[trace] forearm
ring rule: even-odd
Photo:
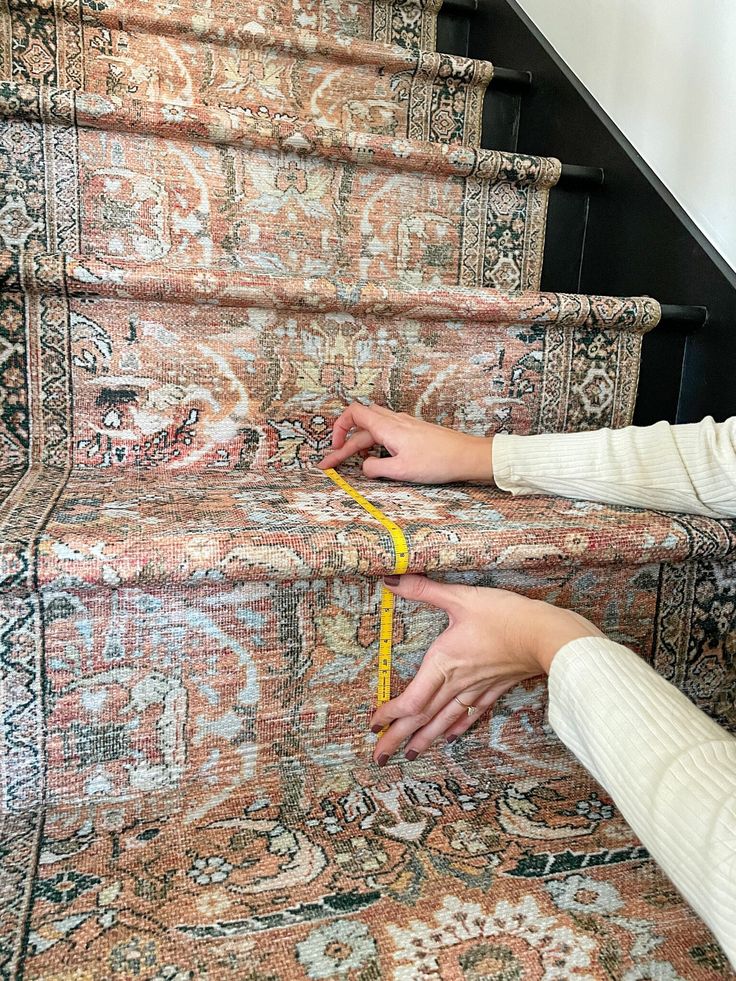
[[[696,425],[671,426],[664,422],[652,426],[578,433],[531,436],[497,435],[493,441],[492,459],[494,480],[499,487],[515,494],[548,493],[609,503],[718,516],[736,516],[736,418],[719,425],[708,419]]]
[[[608,640],[590,637],[570,642],[556,654],[550,669],[550,722],[557,734],[612,796],[621,812],[660,866],[712,930],[736,968],[736,741],[630,651]]]

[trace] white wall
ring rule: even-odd
[[[731,0],[518,0],[519,4],[729,264],[736,269],[736,4]]]

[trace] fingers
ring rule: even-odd
[[[404,465],[397,457],[387,457],[383,458],[373,457],[368,457],[363,462],[362,469],[365,476],[372,478],[384,477],[396,479],[401,479]]]
[[[395,720],[377,742],[373,753],[375,761],[382,765],[408,740],[413,745],[416,733],[437,728],[436,736],[442,735],[448,726],[459,720],[459,715],[468,711],[452,698],[451,704],[447,702],[449,692],[440,685],[432,704],[417,713],[405,714],[399,703],[393,707],[392,714],[395,713]],[[400,703],[402,696],[400,696],[393,702]],[[389,708],[393,703],[388,703],[384,708]],[[437,718],[445,721],[438,724]],[[417,745],[416,752],[422,751]]]
[[[402,743],[406,741],[404,756],[412,761],[425,751],[439,738],[445,738],[449,743],[465,732],[489,711],[497,701],[513,685],[491,686],[484,692],[477,694],[464,690],[459,693],[460,702],[447,690],[441,693],[446,701],[426,724],[417,727],[418,721],[432,714],[431,710],[416,716],[408,716],[397,719],[377,742],[374,748],[374,760],[382,766],[396,753]],[[470,704],[477,710],[471,714],[467,713]]]
[[[376,405],[366,406],[359,403],[355,403],[347,407],[333,424],[332,449],[318,465],[323,469],[334,467],[356,453],[383,442],[389,420],[396,416],[392,411]],[[350,438],[349,435],[352,430],[356,430]]]
[[[461,692],[458,696],[464,704],[463,705],[453,696],[428,724],[414,732],[407,743],[404,755],[409,759],[413,759],[428,749],[436,739],[446,736],[449,729],[454,738],[475,724],[495,702],[500,694],[499,688],[492,688],[482,693]],[[469,715],[467,705],[471,705],[477,710]]]
[[[515,683],[511,683],[500,686],[495,686],[476,699],[475,704],[478,711],[469,717],[467,712],[454,722],[446,729],[444,734],[447,741],[451,742],[463,734],[485,713],[494,707],[499,698],[512,688]],[[465,701],[464,696],[460,695],[461,700]]]
[[[370,411],[388,418],[396,417],[398,413],[388,408],[375,403],[371,403],[368,407]]]
[[[318,465],[323,469],[327,469],[336,466],[351,456],[375,445],[375,440],[371,433],[366,430],[361,430],[356,432],[348,439],[344,441],[340,447],[329,452]]]
[[[440,583],[421,575],[406,574],[401,576],[397,585],[385,580],[386,587],[396,595],[409,600],[422,602],[443,610],[449,613],[453,612],[460,601],[460,595],[469,588],[463,585]],[[381,460],[382,464],[389,460]]]
[[[339,448],[344,445],[347,435],[354,428],[366,430],[371,433],[375,441],[380,441],[387,417],[394,415],[390,411],[377,406],[368,407],[358,403],[354,403],[344,410],[333,425],[333,448]]]
[[[442,689],[446,680],[443,674],[432,665],[425,654],[425,659],[414,678],[401,694],[378,708],[371,719],[372,731],[379,731],[400,719],[412,719],[416,720],[411,732],[430,721],[434,713],[429,709],[433,701]],[[395,745],[400,743],[400,738]]]
[[[332,440],[333,449],[337,449],[343,446],[349,432],[357,425],[355,417],[356,410],[363,407],[352,405],[343,411],[333,425]]]

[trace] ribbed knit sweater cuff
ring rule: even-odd
[[[711,929],[736,968],[736,741],[630,650],[604,638],[583,638],[565,645],[553,659],[549,680],[549,720],[556,733],[611,795],[629,824],[661,867]]]
[[[630,427],[619,430],[604,429],[590,432],[523,436],[499,434],[494,437],[492,456],[494,479],[498,487],[514,494],[550,493],[565,497],[599,501],[607,503],[716,516],[736,515],[736,418],[720,425],[708,419],[697,425],[671,426],[664,422],[648,427]]]

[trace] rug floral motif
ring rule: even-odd
[[[461,740],[379,770],[370,761],[380,578],[394,567],[390,538],[316,468],[344,405],[368,400],[476,434],[553,432],[627,426],[633,418],[642,339],[661,316],[656,300],[539,292],[548,199],[561,172],[558,160],[478,148],[485,94],[494,66],[435,52],[437,0],[0,0],[0,978],[29,981],[253,981],[573,978],[706,981],[734,976],[713,937],[659,871],[604,792],[561,745],[545,722],[545,690],[540,678],[514,690]],[[407,533],[412,570],[451,580],[508,587],[580,611],[648,661],[722,724],[736,730],[735,523],[545,498],[514,499],[480,486],[421,487],[366,481],[354,466],[345,473]],[[394,694],[406,685],[445,621],[438,612],[401,602],[394,624]]]

